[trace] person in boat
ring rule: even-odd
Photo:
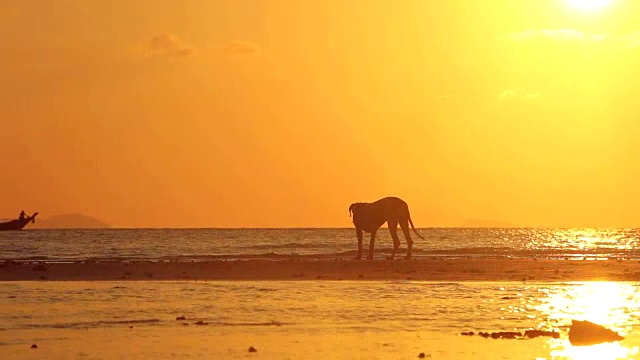
[[[26,218],[26,214],[24,210],[22,210],[19,216],[19,220],[21,221],[25,219]]]

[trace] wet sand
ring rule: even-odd
[[[640,262],[635,260],[545,260],[523,259],[446,259],[438,258],[407,261],[399,260],[394,261],[378,260],[371,261],[339,260],[314,260],[293,258],[285,260],[264,260],[260,259],[194,262],[123,262],[19,263],[8,261],[0,262],[0,281],[18,281],[41,280],[55,281],[94,280],[300,280],[416,280],[439,281],[640,281]]]
[[[30,343],[8,344],[0,348],[0,356],[5,359],[59,359],[80,358],[125,359],[174,359],[179,358],[202,359],[307,359],[419,359],[420,352],[428,359],[494,359],[499,358],[509,360],[547,358],[552,350],[546,339],[541,338],[525,341],[503,341],[489,340],[477,337],[463,339],[459,336],[428,332],[403,332],[365,333],[345,331],[310,334],[293,334],[285,329],[272,329],[265,331],[241,327],[231,331],[205,327],[187,327],[183,329],[137,328],[130,329],[57,330],[57,340],[45,340],[49,335],[42,330],[23,330],[18,332],[21,338],[36,339],[38,349],[30,349]],[[249,347],[256,349],[256,353],[249,353]]]

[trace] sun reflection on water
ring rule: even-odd
[[[545,293],[536,309],[548,316],[549,326],[556,328],[568,328],[571,324],[571,320],[587,320],[609,328],[624,336],[628,334],[633,324],[631,313],[640,307],[640,294],[634,284],[615,282],[588,282],[560,288],[541,288],[540,291]],[[589,346],[572,346],[567,339],[549,339],[552,358],[581,359],[631,359],[639,354],[639,346],[625,346],[618,342],[600,344]]]
[[[552,348],[551,355],[553,359],[562,358],[577,360],[607,360],[630,359],[634,359],[637,354],[638,356],[638,346],[626,347],[617,342],[613,343],[606,343],[589,346],[572,346],[568,340],[563,340],[557,345],[555,349]]]
[[[601,229],[578,228],[574,229],[564,229],[536,230],[528,236],[523,235],[526,240],[524,247],[531,251],[545,251],[555,257],[584,258],[637,258],[636,250],[640,244],[637,240],[640,235],[637,229]]]

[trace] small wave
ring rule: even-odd
[[[518,252],[512,248],[504,247],[499,248],[491,247],[477,247],[475,248],[458,248],[452,249],[430,250],[415,248],[412,249],[413,255],[461,255],[484,254],[506,255]],[[338,252],[330,255],[353,256],[357,254],[358,250],[346,250],[348,251]],[[393,249],[391,248],[381,248],[374,251],[377,253],[392,253]],[[406,252],[406,248],[399,248],[396,253],[401,255]]]
[[[442,249],[426,250],[414,249],[414,252],[425,254],[485,254],[508,253],[513,253],[517,251],[510,247],[461,247],[463,248]]]
[[[105,320],[101,321],[81,322],[66,323],[48,324],[32,324],[26,325],[26,327],[33,328],[47,328],[68,329],[66,328],[75,329],[82,329],[91,328],[106,327],[122,325],[149,324],[156,324],[162,321],[158,319],[142,319],[140,320]]]
[[[278,244],[268,243],[249,245],[247,246],[239,247],[240,249],[251,250],[267,250],[290,249],[320,249],[328,247],[333,247],[336,245],[332,243],[320,243],[316,242],[308,243],[304,243],[290,242],[288,243]]]
[[[21,257],[14,260],[20,260],[27,261],[31,260],[32,261],[37,260],[41,261],[45,261],[50,259],[50,257],[46,256],[28,256],[26,257]]]
[[[228,326],[274,326],[291,325],[291,323],[284,323],[276,321],[272,321],[270,322],[234,322],[232,323],[228,322],[224,322],[218,323],[215,325]]]
[[[424,286],[429,287],[434,287],[432,288],[439,287],[462,287],[466,288],[467,286],[463,284],[456,282],[435,282],[431,283],[425,283]]]

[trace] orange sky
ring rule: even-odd
[[[17,215],[21,209],[40,212],[42,217],[80,212],[123,227],[349,227],[348,204],[394,194],[408,201],[416,226],[457,226],[469,219],[505,221],[522,226],[640,226],[640,109],[637,95],[640,88],[640,4],[636,1],[614,0],[608,8],[588,11],[569,6],[566,0],[425,1],[345,0],[302,1],[116,0],[74,1],[5,0],[0,3],[0,145],[4,165],[0,179],[0,219]]]

